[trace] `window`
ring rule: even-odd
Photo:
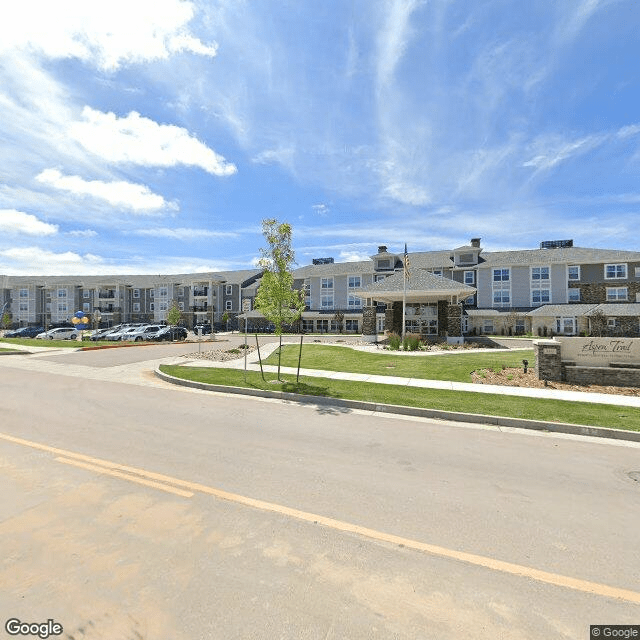
[[[475,296],[472,295],[465,299],[464,303],[468,305],[474,305],[475,303]]]
[[[225,303],[225,310],[229,311],[232,310],[233,302],[232,300],[227,300]]]
[[[89,313],[90,311],[90,303],[83,303],[83,312],[85,313]]]
[[[580,270],[580,266],[569,266],[568,269],[568,280],[571,281],[579,281],[581,278]]]
[[[333,277],[328,277],[330,278],[322,278],[321,281],[321,289],[332,289],[334,288],[334,284]]]
[[[67,306],[66,302],[61,302],[63,303],[58,303],[57,310],[58,308],[58,314],[63,313],[67,313]]]
[[[351,289],[356,288],[360,288],[361,286],[361,276],[349,276],[348,281],[348,287]]]
[[[383,275],[374,275],[374,282],[378,282],[383,280],[387,277]]]
[[[441,269],[437,269],[431,271],[432,274],[438,276],[442,276],[443,274],[442,270]]]
[[[465,271],[464,274],[464,284],[471,285],[475,284],[474,283],[474,272],[472,271]]]
[[[139,299],[140,297],[140,289],[133,289],[133,298],[135,299]]]
[[[550,290],[547,288],[540,288],[536,289],[532,289],[532,303],[535,304],[547,303],[550,302]]]
[[[163,301],[159,303],[159,311],[167,311],[168,309],[168,303],[164,301]]]
[[[149,293],[150,293],[150,297],[152,300],[155,296],[155,290],[153,289],[151,289]]]
[[[572,335],[576,333],[575,329],[576,325],[576,319],[572,317],[557,317],[556,320],[556,333],[566,335]]]
[[[549,279],[549,267],[531,267],[531,279],[535,281],[545,280],[548,281]]]
[[[389,259],[385,259],[381,260],[377,260],[377,267],[380,271],[381,270],[391,269],[391,263]]]
[[[569,288],[568,293],[568,298],[569,302],[580,302],[581,298],[580,288]]]
[[[483,325],[483,333],[488,334],[492,334],[494,331],[493,325],[493,321],[491,320],[484,320]]]
[[[319,333],[327,333],[329,329],[329,321],[325,319],[321,319],[316,321],[316,328]]]
[[[67,296],[67,290],[65,289],[59,289],[58,288],[57,293],[58,298],[66,298]]]
[[[628,298],[628,291],[627,287],[606,287],[606,297],[607,301],[626,301]]]
[[[377,326],[377,331],[378,333],[382,333],[384,332],[385,324],[385,318],[383,317],[379,317],[376,322]]]
[[[233,285],[227,284],[225,287],[225,295],[232,295],[233,293]]]
[[[474,262],[474,254],[470,253],[466,253],[464,254],[460,254],[459,259],[459,263],[464,264],[469,264]]]
[[[150,311],[154,311],[155,309],[155,305],[154,303],[150,303]]]
[[[362,307],[362,299],[356,296],[350,295],[348,297],[348,308],[351,309],[361,309]]]
[[[510,290],[506,289],[497,289],[499,290],[494,290],[493,295],[493,301],[494,305],[508,305],[510,302]]]
[[[140,303],[138,302],[134,303],[133,304],[133,311],[136,312],[140,312]]]
[[[314,320],[304,319],[302,321],[302,330],[305,332],[313,332],[314,328]]]
[[[19,292],[19,297],[24,298],[28,298],[29,296],[29,292],[28,288],[21,288]]]
[[[605,279],[625,279],[627,276],[627,267],[626,263],[621,264],[605,264]]]
[[[510,280],[510,269],[493,269],[493,282],[505,282]]]
[[[168,288],[165,286],[159,288],[159,296],[162,297],[167,297],[168,295]]]
[[[83,290],[83,299],[88,299],[92,296],[90,296],[91,292],[90,290],[85,290],[87,289]]]
[[[345,322],[345,330],[348,332],[358,332],[359,328],[359,323],[357,319],[346,319]]]
[[[29,308],[27,307],[29,307],[27,302],[20,302],[19,305],[19,311],[22,312],[28,312]]]
[[[640,277],[640,267],[635,267],[635,277]]]
[[[620,327],[620,322],[618,318],[612,317],[607,319],[607,325],[609,329],[614,329]]]
[[[178,297],[184,297],[184,289],[185,288],[182,287],[178,288]]]
[[[334,300],[333,293],[321,293],[321,309],[333,309],[334,305]]]

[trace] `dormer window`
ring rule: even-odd
[[[390,259],[381,259],[377,261],[377,268],[380,270],[391,269],[391,263]]]
[[[474,255],[475,254],[469,253],[459,254],[459,263],[464,264],[471,264],[475,262]]]

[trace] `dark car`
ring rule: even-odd
[[[196,335],[200,335],[200,331],[203,335],[211,334],[212,332],[212,328],[210,323],[201,323],[196,325],[195,325],[193,330]]]
[[[161,329],[154,335],[152,339],[156,341],[170,341],[185,340],[188,334],[187,330],[183,327],[177,326],[166,326]]]
[[[9,338],[33,338],[44,331],[44,327],[24,327],[14,331],[7,332],[4,337]]]

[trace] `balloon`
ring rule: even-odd
[[[78,318],[82,318],[84,316],[84,312],[82,311],[78,311],[75,313],[75,317]]]

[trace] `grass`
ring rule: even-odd
[[[258,372],[248,371],[246,384],[243,371],[210,367],[202,368],[173,365],[161,365],[160,370],[168,374],[180,378],[212,384],[277,391],[371,402],[467,413],[529,419],[550,422],[559,422],[640,431],[640,408],[566,401],[466,392],[415,388],[319,378],[302,377],[297,384],[294,377],[282,376],[283,383],[263,381]]]
[[[410,356],[393,352],[376,353],[359,351],[346,347],[313,344],[303,346],[301,368],[336,371],[464,382],[471,382],[470,373],[477,369],[500,369],[504,367],[522,367],[522,359],[527,359],[532,367],[534,362],[534,350],[510,351],[491,351],[480,353],[470,353],[466,352],[454,353],[448,352],[441,355]],[[287,367],[297,367],[298,363],[299,345],[283,345],[281,365]],[[277,350],[265,360],[265,364],[277,365]]]

